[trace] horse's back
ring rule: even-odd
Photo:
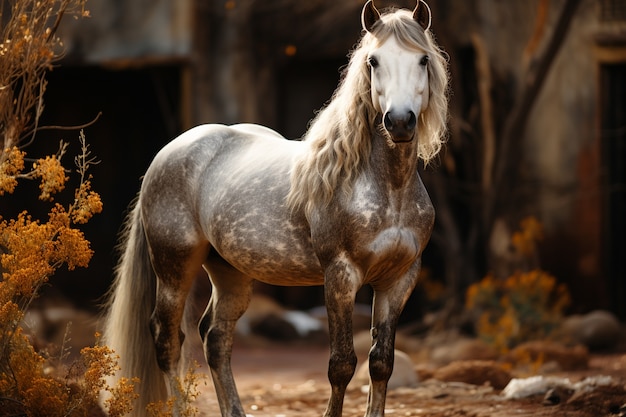
[[[262,125],[247,123],[242,123],[240,124],[236,124],[228,127],[231,129],[239,131],[243,133],[248,133],[257,136],[265,136],[270,138],[285,139],[281,134],[270,128]]]
[[[180,185],[187,185],[193,188],[198,185],[198,176],[210,174],[242,164],[241,160],[253,154],[257,160],[271,158],[275,159],[277,155],[284,157],[291,153],[290,149],[281,150],[281,148],[291,148],[288,141],[278,133],[271,129],[263,126],[251,124],[241,124],[229,126],[218,124],[206,124],[197,126],[183,133],[164,146],[156,155],[146,173],[144,179],[144,189],[154,178],[165,177],[172,180],[178,179],[175,183],[177,192],[184,192]],[[160,180],[159,189],[167,188],[169,184]]]
[[[321,283],[321,270],[310,243],[310,231],[304,216],[295,215],[286,205],[286,196],[290,187],[289,173],[297,156],[305,149],[302,142],[289,141],[271,129],[259,125],[241,124],[232,126],[218,125],[202,125],[187,131],[164,147],[156,156],[144,179],[141,198],[147,229],[160,236],[174,230],[178,232],[158,239],[163,240],[180,238],[200,245],[207,243],[228,262],[257,279],[271,283],[308,285]]]
[[[184,132],[164,146],[157,154],[152,162],[151,166],[158,165],[160,159],[165,158],[169,159],[174,155],[180,155],[189,161],[194,159],[194,156],[201,157],[206,161],[214,153],[237,138],[241,140],[250,142],[256,139],[260,139],[264,140],[269,139],[279,139],[284,140],[286,139],[277,132],[264,126],[253,124],[238,124],[230,126],[221,124],[203,124],[192,128]]]

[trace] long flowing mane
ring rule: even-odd
[[[365,32],[350,56],[349,63],[342,76],[342,80],[328,105],[318,113],[303,139],[310,147],[296,162],[291,174],[291,188],[286,201],[292,209],[303,208],[308,215],[315,206],[329,203],[335,192],[350,193],[353,181],[369,161],[372,136],[383,132],[371,99],[370,83],[370,71],[366,61],[371,46],[381,43],[393,35],[405,48],[425,51],[429,55],[428,74],[430,95],[428,108],[418,119],[418,155],[426,164],[438,153],[445,139],[447,115],[447,88],[448,82],[447,61],[443,52],[436,44],[429,30],[425,31],[412,17],[412,13],[405,9],[383,14],[371,32]]]

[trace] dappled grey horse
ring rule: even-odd
[[[302,141],[288,141],[274,131],[258,125],[204,125],[193,128],[172,141],[157,154],[144,176],[141,190],[127,222],[123,251],[111,293],[103,340],[120,355],[120,376],[141,378],[135,415],[144,415],[145,404],[175,395],[181,365],[185,303],[200,266],[207,271],[213,290],[199,329],[223,416],[245,416],[232,375],[230,363],[234,326],[249,305],[253,280],[279,285],[324,285],[330,336],[329,378],[331,391],[325,417],[340,417],[346,388],[356,368],[351,319],[357,290],[368,283],[374,290],[370,353],[370,386],[366,417],[383,416],[388,379],[393,369],[395,328],[400,313],[417,282],[422,251],[430,238],[435,212],[417,171],[420,158],[427,163],[441,149],[447,114],[447,62],[430,34],[430,9],[420,0],[414,10],[395,10],[381,15],[370,0],[362,10],[363,37],[352,53],[341,82],[331,101],[316,117]]]

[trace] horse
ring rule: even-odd
[[[448,70],[445,53],[436,43],[430,29],[430,10],[423,0],[418,0],[415,9],[391,9],[380,12],[370,0],[361,9],[362,35],[350,57],[334,96],[312,121],[302,140],[288,140],[269,128],[253,124],[222,125],[210,124],[195,126],[167,144],[157,153],[143,177],[140,191],[128,216],[121,245],[122,251],[109,298],[102,340],[119,355],[120,377],[141,379],[134,415],[144,415],[146,405],[173,396],[185,356],[181,346],[189,327],[186,303],[199,270],[205,269],[212,286],[210,298],[197,327],[223,416],[246,417],[235,385],[230,364],[235,324],[249,306],[254,280],[277,285],[324,286],[324,300],[327,308],[330,351],[328,365],[330,395],[324,417],[341,417],[345,391],[357,365],[351,324],[356,292],[366,284],[373,289],[371,337],[369,356],[370,385],[366,417],[384,416],[387,383],[393,369],[395,331],[400,313],[418,280],[422,255],[433,228],[435,211],[418,173],[419,162],[428,163],[441,150],[446,136]]]

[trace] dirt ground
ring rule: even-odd
[[[473,340],[464,341],[456,336],[441,338],[435,334],[419,340],[396,338],[396,347],[410,353],[407,369],[414,368],[419,380],[415,386],[390,389],[387,395],[386,416],[471,417],[605,417],[626,417],[626,340],[610,352],[588,354],[587,349],[557,349],[551,353],[550,346],[542,342],[527,349],[539,349],[544,365],[541,369],[503,368],[501,359]],[[236,342],[232,357],[232,366],[244,409],[249,417],[319,417],[323,415],[330,391],[327,375],[328,350],[327,341],[323,338],[316,340],[281,343],[264,339],[241,339]],[[92,345],[96,322],[91,315],[77,312],[70,308],[56,308],[30,318],[34,334],[56,335],[50,340],[58,342],[65,332],[67,319],[73,321],[72,352],[79,352],[82,346]],[[511,377],[519,378],[533,376],[568,378],[573,384],[589,377],[610,377],[609,383],[588,389],[573,392],[560,388],[547,397],[543,393],[520,399],[506,399],[501,391]],[[216,417],[220,415],[216,395],[201,350],[199,337],[192,345],[194,358],[202,366],[198,372],[204,375],[199,386],[200,394],[195,404],[200,417]],[[364,416],[367,394],[360,383],[349,387],[345,400],[343,417]],[[360,367],[364,361],[369,343],[369,332],[354,335]],[[550,359],[556,359],[562,366],[550,366]]]
[[[569,378],[573,382],[592,376],[611,376],[611,383],[586,392],[555,392],[550,401],[546,401],[543,394],[522,399],[508,400],[501,395],[501,391],[488,385],[474,385],[458,382],[442,382],[431,378],[423,380],[414,388],[397,388],[389,391],[387,397],[386,416],[473,417],[508,417],[512,416],[555,417],[581,417],[626,416],[626,353],[612,353],[591,355],[588,367],[582,371],[556,372],[550,376]],[[318,417],[323,414],[330,389],[326,377],[328,350],[319,346],[287,346],[274,345],[265,347],[249,347],[237,348],[233,353],[233,369],[244,408],[249,417],[281,417],[285,416]],[[219,416],[219,409],[212,383],[208,379],[201,387],[201,394],[196,405],[200,416]],[[355,417],[364,415],[367,395],[360,387],[352,387],[346,394],[343,417]]]

